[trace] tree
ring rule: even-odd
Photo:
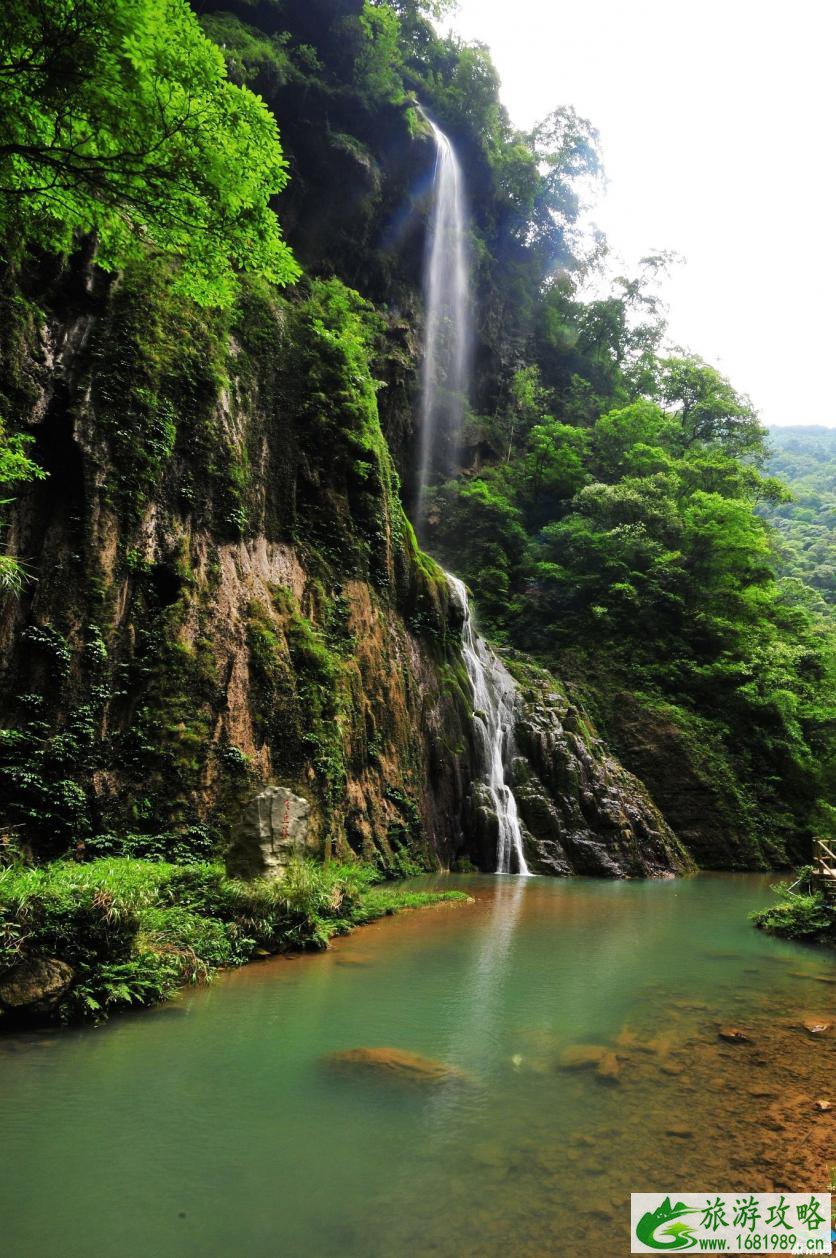
[[[623,476],[667,466],[666,453],[676,446],[679,429],[677,423],[651,402],[639,401],[622,408],[612,410],[601,416],[594,427],[593,448],[597,458],[596,471],[599,478],[607,482],[617,480]]]
[[[758,458],[763,456],[766,433],[760,423],[757,412],[748,398],[736,392],[726,377],[694,354],[665,358],[659,364],[659,395],[664,405],[675,410],[682,428],[686,447],[699,443],[720,445],[732,456],[748,455]]]
[[[412,19],[424,16],[439,20],[454,11],[457,6],[457,0],[369,0],[372,6],[377,7],[390,8],[399,14]]]
[[[228,305],[235,292],[235,270],[251,271],[283,285],[300,273],[268,202],[286,184],[287,174],[274,118],[259,97],[229,81],[221,52],[204,34],[185,0],[7,0],[0,15],[0,228],[7,252],[32,245],[54,251],[68,251],[82,234],[96,233],[99,264],[117,270],[131,257],[150,248],[179,259],[178,286],[203,305]]]
[[[564,106],[555,110],[539,123],[530,136],[531,147],[539,164],[545,169],[545,184],[549,197],[551,210],[569,224],[576,222],[580,209],[580,199],[574,184],[581,179],[595,180],[601,177],[602,169],[598,148],[598,133],[589,121],[579,116],[571,106]]]

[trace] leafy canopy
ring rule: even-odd
[[[34,245],[52,251],[68,251],[80,233],[96,233],[99,264],[113,270],[149,247],[180,259],[177,285],[202,305],[229,305],[235,293],[235,270],[248,270],[284,285],[300,273],[268,202],[288,181],[275,120],[261,99],[229,81],[221,52],[204,34],[185,0],[8,0],[0,13],[0,229],[7,250]]]

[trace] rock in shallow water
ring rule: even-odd
[[[406,1050],[388,1047],[363,1047],[335,1052],[326,1056],[324,1060],[328,1066],[340,1072],[412,1085],[423,1086],[455,1081],[464,1082],[468,1077],[461,1071],[445,1063]]]
[[[613,1050],[603,1045],[583,1044],[567,1047],[560,1056],[558,1064],[563,1069],[573,1070],[586,1069],[594,1070],[597,1078],[605,1082],[612,1083],[617,1082],[620,1074],[620,1064],[617,1056]]]
[[[720,1039],[727,1043],[742,1044],[748,1044],[752,1042],[751,1037],[745,1032],[739,1028],[733,1027],[724,1027],[719,1030],[718,1034]]]

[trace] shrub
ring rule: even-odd
[[[808,893],[794,891],[789,884],[781,883],[771,888],[779,898],[779,903],[751,914],[750,918],[758,928],[785,938],[814,941],[836,945],[836,908],[827,902],[822,893],[812,890]]]

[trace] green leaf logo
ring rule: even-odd
[[[687,1223],[680,1221],[683,1215],[701,1212],[697,1209],[679,1203],[672,1205],[670,1198],[666,1198],[655,1211],[644,1214],[636,1227],[636,1236],[644,1244],[650,1248],[658,1250],[684,1250],[696,1247],[697,1243],[692,1234],[694,1229]]]

